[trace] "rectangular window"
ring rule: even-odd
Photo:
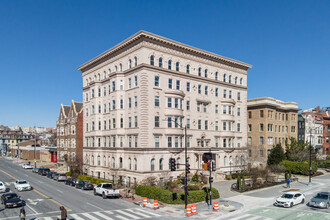
[[[122,117],[120,120],[120,128],[123,128],[124,126],[124,122]]]
[[[201,94],[201,85],[199,83],[198,88],[198,94]]]
[[[291,126],[291,132],[294,133],[295,133],[295,126]]]
[[[248,113],[248,118],[251,119],[252,117],[252,112],[250,110]]]
[[[264,126],[261,122],[260,127],[260,131],[264,131]]]
[[[134,147],[137,148],[138,146],[138,136],[135,136],[134,139]]]
[[[133,147],[132,146],[132,136],[129,136],[129,148]]]
[[[223,131],[226,131],[227,129],[227,123],[225,122],[223,122]]]
[[[138,100],[137,96],[134,97],[135,106],[136,108],[138,104]]]
[[[132,118],[131,117],[127,118],[129,119],[129,126],[127,127],[131,128],[132,126]]]
[[[273,138],[272,137],[268,137],[268,145],[273,145]]]
[[[198,129],[201,130],[201,120],[198,120]]]
[[[159,107],[160,106],[159,101],[159,96],[155,96],[155,107]]]
[[[186,102],[186,109],[189,110],[190,110],[190,101],[188,99]]]
[[[248,124],[248,132],[252,132],[252,125],[250,124]]]
[[[216,137],[215,140],[215,147],[218,148],[219,146],[219,137]]]
[[[103,88],[104,94],[105,97],[106,95],[106,87]]]
[[[273,132],[273,125],[272,124],[268,124],[268,132]]]
[[[117,119],[113,118],[113,127],[115,130],[116,126],[116,120]]]
[[[159,141],[160,137],[159,136],[155,136],[155,148],[159,148]]]
[[[237,123],[237,131],[240,132],[241,131],[240,128],[240,123]]]
[[[115,100],[113,100],[112,104],[113,103],[112,108],[114,111],[116,106],[115,105]]]
[[[264,141],[263,137],[260,137],[260,145],[263,145],[264,143]]]
[[[178,136],[175,136],[175,147],[178,148],[179,144],[179,140]]]
[[[180,90],[180,80],[177,80],[176,83],[176,89],[179,90]]]
[[[123,137],[121,135],[120,140],[120,147],[123,147]]]
[[[187,86],[186,89],[188,93],[190,90],[190,82],[187,82]]]
[[[168,108],[171,108],[172,106],[172,98],[168,98]]]
[[[218,108],[220,107],[217,105],[215,105],[215,113],[218,114],[219,110]]]
[[[155,87],[159,87],[159,76],[155,76],[155,82],[154,83]]]
[[[248,145],[251,145],[252,143],[252,138],[250,137],[248,137]]]
[[[237,108],[237,116],[240,116],[240,108]]]
[[[172,118],[170,117],[168,117],[168,128],[171,128],[172,126]]]
[[[219,130],[219,126],[218,121],[215,121],[215,130],[218,131]]]
[[[138,86],[138,76],[134,76],[135,84],[135,86]]]
[[[115,91],[116,89],[115,81],[112,81],[112,91]]]
[[[172,89],[172,79],[169,79],[168,82],[168,88],[171,89]]]
[[[121,99],[120,102],[120,108],[123,109],[123,99]]]
[[[227,109],[226,111],[227,107],[226,109],[227,106],[223,106],[223,114],[227,114]]]
[[[224,89],[223,96],[223,98],[226,98],[226,89]]]
[[[205,112],[207,112],[207,104],[203,104],[204,113]]]
[[[178,99],[177,98],[173,99],[175,100],[175,106],[173,107],[178,108],[179,102],[178,104]]]
[[[124,84],[123,80],[120,80],[120,90],[123,90],[124,88]]]
[[[208,95],[208,86],[205,86],[205,95]]]
[[[168,137],[168,147],[171,148],[172,146],[172,137]]]
[[[189,130],[190,126],[190,119],[188,117],[186,123],[187,123],[186,126]]]
[[[227,144],[226,139],[223,139],[223,147],[226,148],[227,146]]]
[[[137,129],[138,125],[138,118],[139,117],[135,116],[135,126]]]
[[[263,118],[264,116],[264,111],[262,110],[260,110],[260,118]]]
[[[215,96],[218,97],[218,88],[216,88],[215,91]]]
[[[208,120],[205,120],[205,130],[208,130]]]
[[[128,86],[130,90],[131,87],[131,78],[128,78]]]
[[[128,103],[130,109],[132,106],[132,99],[130,98],[128,98]]]
[[[155,116],[155,127],[159,127],[159,125],[160,127],[159,116]]]
[[[240,101],[241,99],[240,92],[238,92],[237,95],[237,100]]]

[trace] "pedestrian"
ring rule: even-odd
[[[287,188],[290,188],[290,183],[291,181],[289,177],[287,180]]]
[[[20,220],[25,220],[25,214],[26,216],[25,211],[24,207],[23,206],[20,210],[20,215],[19,213]]]
[[[61,213],[61,220],[66,220],[67,218],[67,211],[64,206],[62,206],[60,207]]]

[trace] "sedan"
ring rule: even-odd
[[[71,178],[66,179],[65,184],[68,185],[72,185],[72,183],[74,179],[70,177]]]
[[[14,183],[15,189],[17,189],[19,191],[28,190],[32,190],[32,188],[29,183],[25,180],[18,180]]]
[[[11,193],[13,192],[9,193],[6,193],[1,196],[1,203],[6,207],[4,208],[11,207],[15,207],[22,206],[23,204],[23,203],[20,197],[15,193]]]
[[[0,182],[0,192],[6,192],[6,188],[3,182],[1,180]]]
[[[23,163],[22,168],[27,169],[32,169],[34,168],[30,165],[32,164],[24,164]]]
[[[277,198],[274,204],[275,206],[286,207],[293,207],[293,206],[298,204],[302,204],[305,202],[305,198],[304,194],[301,193],[296,191],[290,191],[292,192],[288,192],[282,195],[281,197]]]
[[[52,178],[52,175],[55,173],[51,171],[47,173],[47,177],[50,178]]]
[[[328,192],[319,192],[321,193],[317,193],[317,195],[313,198],[311,200],[308,204],[310,206],[320,208],[324,208],[328,209],[330,206],[330,193]]]
[[[57,180],[58,181],[64,181],[68,178],[66,178],[66,174],[64,173],[62,173],[58,175]]]
[[[90,184],[92,183],[88,181],[84,181],[84,184],[82,188],[84,190],[93,190],[94,188],[92,184]]]
[[[53,176],[53,180],[57,180],[57,179],[60,174],[59,173],[55,173]]]
[[[35,167],[37,168],[33,168],[32,172],[37,173],[38,173],[39,168]]]

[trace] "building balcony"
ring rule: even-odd
[[[165,108],[165,116],[182,116],[183,118],[183,109],[175,108]]]
[[[235,131],[221,131],[220,133],[221,137],[235,137]]]
[[[235,119],[234,115],[226,114],[222,114],[221,116],[221,120],[224,121],[234,121]]]
[[[180,97],[180,98],[184,98],[185,97],[185,93],[181,90],[172,89],[168,89],[164,91],[165,95],[176,95]]]
[[[234,99],[230,98],[221,98],[220,100],[222,104],[230,104],[235,105],[236,103],[236,101]]]

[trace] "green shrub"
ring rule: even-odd
[[[318,167],[323,168],[330,168],[330,159],[328,160],[324,160],[318,161]]]
[[[192,191],[199,190],[199,186],[197,185],[187,185],[187,187],[188,191]]]
[[[281,165],[283,165],[288,173],[289,176],[292,174],[290,173],[294,174],[309,175],[309,162],[307,161],[302,162],[294,161],[283,160],[280,164]],[[312,173],[313,175],[316,171],[317,170],[317,166],[315,162],[312,162]]]
[[[79,174],[78,179],[82,180],[89,181],[93,184],[96,184],[97,185],[101,183],[112,183],[113,186],[115,186],[115,184],[113,182],[106,180],[96,178],[84,175],[80,175]]]
[[[192,181],[195,182],[199,182],[199,176],[197,171],[196,171],[192,178]]]
[[[165,203],[170,204],[184,204],[184,193],[178,193],[177,195],[177,199],[173,200],[172,196],[172,192],[159,188],[152,186],[143,185],[139,185],[136,189],[135,193],[140,196],[149,198],[150,199],[156,199]],[[188,203],[193,203],[200,202],[205,200],[206,193],[205,191],[207,190],[196,190],[192,191],[189,191],[188,199]],[[220,196],[218,191],[214,188],[212,188],[212,194],[213,192],[212,198],[217,200]],[[208,189],[210,188],[205,188]]]
[[[227,175],[225,176],[226,180],[231,180],[233,178],[229,175]]]
[[[70,172],[66,172],[65,175],[68,176],[72,176],[72,173]]]

